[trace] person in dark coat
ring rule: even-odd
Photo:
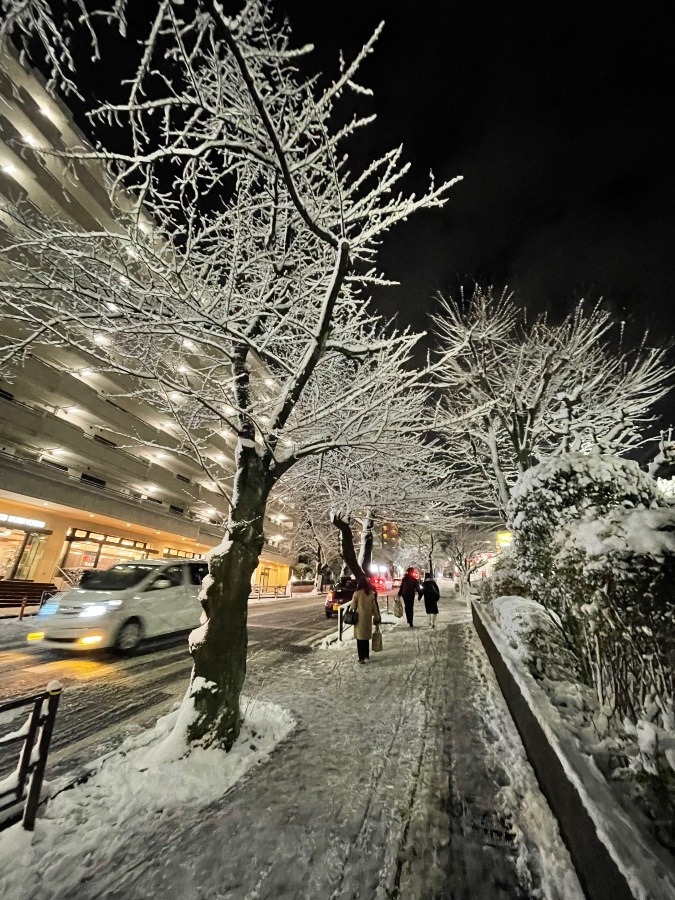
[[[398,593],[398,596],[402,598],[404,604],[406,617],[409,627],[413,628],[414,606],[414,602],[416,598],[421,596],[421,590],[419,582],[414,573],[415,571],[411,566],[402,578]]]
[[[438,601],[440,596],[440,592],[437,584],[430,573],[426,573],[424,579],[421,589],[422,595],[424,599],[425,610],[429,617],[429,623],[430,627],[435,628],[436,622],[436,618],[438,614]]]

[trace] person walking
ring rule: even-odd
[[[364,664],[370,655],[370,642],[373,632],[373,622],[378,626],[381,622],[381,617],[375,589],[365,576],[360,576],[357,582],[357,587],[349,607],[357,613],[357,620],[354,626],[354,635],[356,639],[359,663]]]
[[[431,573],[426,573],[424,579],[421,590],[425,606],[425,610],[429,618],[429,624],[431,628],[436,628],[436,618],[438,614],[438,602],[440,595],[439,588]]]
[[[414,608],[414,604],[415,598],[421,596],[421,590],[419,581],[415,576],[415,571],[412,567],[408,567],[406,574],[402,578],[398,593],[398,596],[402,598],[404,604],[406,617],[409,627],[413,628]]]

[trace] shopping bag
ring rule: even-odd
[[[397,597],[394,605],[393,612],[394,616],[399,618],[403,616],[403,605],[400,597]]]
[[[383,650],[383,644],[382,635],[378,628],[372,636],[372,650],[375,652],[379,652]]]

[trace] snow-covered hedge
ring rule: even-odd
[[[675,682],[675,509],[630,509],[618,508],[596,519],[569,523],[557,537],[554,551],[555,577],[560,592],[565,595],[581,630],[584,650],[601,703],[634,722],[644,719],[673,727],[673,701]]]
[[[675,509],[665,503],[654,479],[633,462],[609,456],[573,453],[549,460],[527,471],[514,489],[511,510],[514,533],[513,553],[518,574],[528,585],[532,597],[559,616],[565,636],[577,655],[581,677],[595,688],[601,704],[620,720],[626,718],[635,725],[646,720],[672,729],[675,643]]]
[[[485,605],[512,656],[533,678],[555,708],[561,725],[572,739],[571,744],[593,760],[592,768],[605,778],[626,811],[632,815],[631,802],[635,803],[645,816],[643,823],[661,845],[675,854],[675,724],[656,710],[643,710],[643,718],[636,721],[620,720],[611,714],[611,709],[599,699],[595,690],[578,679],[576,661],[561,622],[555,614],[532,599],[518,596],[502,596]],[[635,538],[640,551],[655,537],[657,550],[661,539],[669,546],[673,537],[659,511],[633,512],[627,516],[648,517],[647,534],[635,519],[627,529]],[[613,527],[611,537],[601,537],[603,530],[592,522],[579,526],[578,539],[587,529],[593,533],[582,538],[591,555],[606,548],[606,541],[610,540],[615,550],[619,540]],[[613,818],[617,810],[607,808],[606,815]],[[620,662],[624,657],[620,650],[615,656]],[[601,545],[595,545],[596,535]]]
[[[548,606],[558,607],[559,602],[552,579],[556,536],[568,522],[580,519],[589,519],[604,515],[615,508],[649,508],[658,504],[658,493],[654,479],[640,469],[636,462],[607,455],[570,453],[549,459],[525,472],[512,491],[509,516],[514,532],[513,550],[519,575],[525,580],[533,597]],[[556,610],[563,614],[565,608]]]
[[[490,599],[494,596],[525,596],[528,592],[526,583],[519,574],[516,557],[512,547],[508,546],[501,551],[496,561],[492,575],[490,587],[490,596],[486,599]]]

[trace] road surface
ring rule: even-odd
[[[34,618],[28,618],[22,624],[15,620],[0,620],[0,700],[39,692],[52,680],[59,680],[64,686],[50,756],[50,775],[64,773],[113,748],[130,732],[151,724],[180,700],[187,685],[191,666],[185,633],[149,642],[133,657],[121,657],[109,652],[81,654],[50,650],[27,644],[24,636],[34,625]],[[318,634],[336,629],[337,619],[327,620],[324,613],[324,597],[300,597],[257,602],[249,609],[249,671],[263,672],[272,679],[274,668],[291,653],[306,653],[306,642]],[[15,766],[16,749],[0,755],[0,780]],[[12,728],[19,727],[24,717],[23,711],[11,724]],[[0,733],[6,733],[7,727],[0,726]]]

